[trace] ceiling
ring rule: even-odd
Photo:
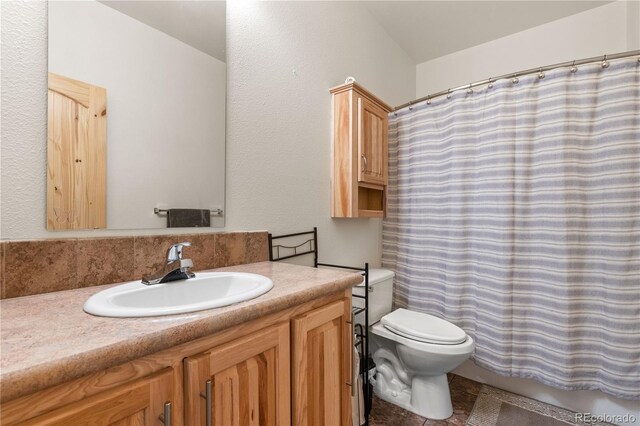
[[[101,0],[100,2],[156,29],[169,35],[221,61],[226,62],[225,52],[226,1],[221,0],[203,0],[173,1],[139,0],[125,1]]]
[[[399,1],[388,0],[384,1],[358,1],[381,25],[387,32],[409,55],[415,62],[419,63],[474,46],[609,3],[611,1],[579,0],[547,1],[506,0],[483,1]],[[222,0],[132,0],[128,1],[112,0],[99,0],[104,4],[188,44],[224,62],[225,58],[225,22],[226,2]]]
[[[577,13],[609,3],[611,1],[585,1],[574,0],[570,1],[367,1],[362,3],[388,33],[409,55],[416,63],[420,63],[556,20]]]

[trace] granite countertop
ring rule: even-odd
[[[262,262],[217,269],[215,271],[231,271],[257,273],[271,278],[275,284],[271,291],[257,298],[225,307],[185,314],[142,318],[111,318],[91,316],[83,311],[84,302],[93,294],[116,284],[0,300],[0,393],[2,402],[62,383],[214,333],[238,324],[312,300],[321,296],[344,290],[361,282],[362,278],[357,273],[326,269],[319,269],[283,263]]]

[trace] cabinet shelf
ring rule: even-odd
[[[380,210],[367,210],[359,209],[358,211],[358,215],[359,217],[372,218],[383,218],[384,216],[384,212]]]
[[[376,189],[368,187],[358,186],[358,217],[374,217],[372,218],[384,217],[385,211],[385,196],[384,189]]]

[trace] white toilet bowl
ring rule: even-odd
[[[396,309],[370,328],[372,336],[373,358],[376,365],[376,382],[373,390],[381,398],[424,417],[435,419],[445,419],[452,415],[452,406],[446,374],[454,369],[469,358],[475,347],[473,339],[456,326],[444,320],[427,314],[401,309]]]
[[[452,406],[446,373],[450,372],[471,356],[475,346],[474,341],[460,328],[444,320],[431,315],[403,309],[392,310],[394,272],[386,269],[369,269],[369,321],[370,351],[376,364],[376,378],[374,390],[378,397],[422,416],[433,419],[443,419],[452,416]],[[353,293],[360,297],[353,300],[354,306],[362,307],[362,298],[365,294],[364,283],[353,288]],[[355,321],[361,323],[359,316]]]

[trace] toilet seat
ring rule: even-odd
[[[436,344],[417,341],[393,332],[379,322],[370,327],[371,334],[378,336],[425,353],[426,354],[454,355],[455,354],[470,353],[476,345],[474,341],[469,335],[463,343],[450,345]]]
[[[384,316],[381,320],[381,324],[392,333],[420,342],[439,345],[457,345],[463,343],[467,338],[466,333],[461,329],[452,323],[429,314],[407,310],[407,309],[400,308]]]

